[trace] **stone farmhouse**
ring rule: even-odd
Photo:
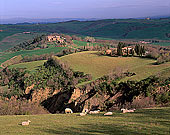
[[[49,35],[51,36],[47,36],[47,40],[50,42],[54,42],[52,41],[59,43],[64,43],[65,40],[61,37],[57,35]]]
[[[117,48],[112,48],[110,49],[109,49],[105,51],[106,55],[110,55],[117,54]],[[127,50],[130,55],[132,48],[133,47],[125,47],[123,48],[122,49],[123,56],[124,55],[128,54],[127,53]]]
[[[48,41],[52,42],[50,41],[56,41],[60,40],[60,36],[56,36],[50,35],[51,36],[47,36]]]
[[[126,55],[127,54],[127,50],[130,55],[132,48],[130,47],[125,47],[123,48],[122,49],[123,55]]]

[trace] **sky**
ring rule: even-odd
[[[13,18],[32,18],[36,19],[45,18],[127,18],[146,17],[150,16],[169,15],[170,17],[170,0],[0,0],[0,18],[2,19]]]

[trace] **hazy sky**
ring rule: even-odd
[[[0,17],[3,18],[14,18],[18,17],[31,18],[123,18],[142,17],[149,16],[166,15],[170,15],[170,0],[0,0]]]

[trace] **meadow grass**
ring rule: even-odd
[[[48,60],[39,60],[41,61],[37,61],[29,62],[21,63],[9,66],[9,69],[14,68],[24,68],[32,72],[36,70],[37,68],[38,70],[38,67],[43,65],[45,61],[46,62]]]
[[[84,46],[87,46],[87,43],[89,42],[81,41],[73,40],[73,43],[77,45],[76,49],[77,48],[82,47]],[[91,46],[101,45],[99,43],[89,43],[90,47]]]
[[[86,51],[88,52],[83,52],[72,54],[65,56],[61,57],[60,59],[65,62],[69,64],[73,70],[83,72],[87,74],[91,74],[93,76],[93,80],[94,79],[98,78],[106,74],[116,71],[123,69],[121,70],[128,70],[128,71],[136,73],[136,75],[131,77],[125,78],[124,80],[130,79],[131,80],[140,80],[150,76],[161,72],[168,67],[170,67],[170,62],[164,64],[158,65],[153,64],[156,62],[155,60],[143,58],[135,57],[116,57],[102,56],[98,55],[98,52]]]
[[[0,64],[10,59],[15,56],[22,55],[23,57],[26,56],[40,55],[45,54],[54,53],[54,54],[59,52],[66,48],[67,47],[50,47],[50,48],[35,50],[30,50],[20,51],[13,53],[4,53],[0,54]]]
[[[170,42],[161,42],[159,43],[152,43],[152,45],[156,45],[165,46],[170,46]]]
[[[135,135],[139,134],[144,135],[156,134],[165,135],[170,135],[170,108],[156,108],[152,109],[146,109],[138,110],[134,113],[123,114],[119,111],[115,111],[112,116],[104,116],[103,113],[91,115],[83,116],[84,117],[76,116],[79,114],[58,114],[36,115],[14,116],[0,116],[0,135],[25,135],[29,134],[40,135],[49,135],[53,134],[58,135],[58,134],[63,135],[63,134],[72,135],[93,135],[91,134],[98,135],[96,134],[103,135]],[[21,126],[21,121],[31,120],[30,126]]]

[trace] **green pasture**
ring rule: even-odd
[[[170,108],[154,108],[152,109],[148,109],[136,110],[136,112],[123,114],[119,111],[115,111],[112,116],[104,116],[103,113],[91,115],[82,116],[82,117],[77,114],[57,114],[35,115],[30,115],[20,116],[22,115],[14,116],[0,116],[0,134],[3,135],[60,135],[65,135],[63,134],[70,135],[138,135],[136,134],[145,135],[170,135]],[[31,120],[30,126],[21,126],[21,121]]]
[[[152,45],[153,45],[166,46],[170,46],[170,42],[162,42],[158,43],[152,43]]]
[[[36,71],[34,70],[38,69],[38,67],[43,65],[45,61],[46,63],[46,60],[45,60],[39,60],[41,61],[37,61],[29,62],[21,63],[9,66],[9,69],[14,68],[24,68],[30,71]]]
[[[11,25],[0,25],[0,30],[4,30],[1,32],[0,33],[0,41],[1,41],[5,38],[9,36],[11,36],[17,33],[23,32],[23,30],[19,30],[14,28],[11,28]]]
[[[77,45],[76,48],[83,47],[83,46],[87,46],[87,44],[88,42],[81,41],[73,40],[73,43]],[[93,46],[100,45],[99,43],[89,43],[89,46]]]
[[[0,64],[6,61],[7,60],[11,59],[12,57],[20,55],[24,56],[28,56],[39,55],[51,53],[57,53],[66,48],[64,47],[50,47],[50,48],[35,50],[29,50],[21,51],[13,53],[1,53],[0,56]]]
[[[160,73],[166,69],[168,67],[170,67],[170,62],[164,64],[158,65],[153,64],[156,62],[155,60],[143,58],[135,57],[117,57],[101,56],[97,53],[99,52],[86,51],[88,52],[83,52],[72,54],[65,56],[61,57],[60,59],[65,62],[69,64],[73,70],[78,71],[80,71],[92,75],[94,80],[95,79],[101,77],[106,74],[108,74],[112,72],[118,72],[128,70],[128,71],[136,73],[136,75],[131,77],[126,78],[125,80],[130,79],[136,80],[140,80],[148,77],[152,75]]]

